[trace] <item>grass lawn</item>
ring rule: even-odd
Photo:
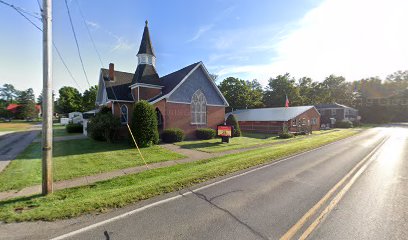
[[[221,143],[221,139],[217,138],[215,139],[205,140],[183,141],[175,144],[184,148],[191,149],[212,153],[244,148],[258,145],[271,143],[276,142],[283,142],[291,139],[281,139],[276,137],[276,135],[269,134],[263,133],[259,133],[243,132],[243,136],[239,137],[231,138],[229,144]],[[312,136],[318,135],[335,131],[342,131],[335,129],[330,130],[314,131]],[[302,138],[306,136],[297,136],[297,138]]]
[[[83,133],[68,133],[66,130],[65,126],[60,124],[53,124],[53,136],[56,137],[67,136],[80,135]],[[37,138],[41,138],[42,134],[40,133],[37,137]]]
[[[165,193],[179,190],[207,180],[257,165],[276,160],[289,155],[312,149],[317,147],[352,135],[359,131],[346,130],[333,132],[311,138],[305,138],[277,145],[260,148],[245,152],[210,159],[151,170],[136,174],[128,175],[86,186],[62,190],[45,197],[37,195],[29,197],[24,197],[0,201],[0,220],[5,222],[43,220],[53,220],[78,216],[84,213],[95,212],[103,212],[110,208],[121,207],[131,203]]]
[[[11,131],[23,131],[27,130],[33,126],[34,125],[39,123],[40,122],[35,122],[17,121],[11,121],[13,122],[8,122],[0,123],[0,132]]]
[[[90,175],[120,169],[136,166],[143,165],[143,161],[135,148],[130,146],[126,143],[109,144],[104,142],[99,142],[89,139],[82,139],[80,140],[74,140],[54,142],[53,163],[54,161],[54,179],[55,181]],[[0,173],[0,191],[4,191],[14,189],[20,189],[32,185],[41,184],[41,147],[40,143],[32,143],[29,147],[18,156],[16,160],[11,161],[11,162],[4,171]],[[152,147],[141,149],[143,155],[148,163],[166,161],[186,157],[157,146]]]

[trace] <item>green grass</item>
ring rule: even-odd
[[[14,120],[10,122],[8,122],[0,123],[0,132],[9,131],[24,131],[29,129],[34,125],[40,123],[38,122],[31,122]]]
[[[32,196],[0,201],[0,220],[5,222],[43,220],[47,221],[78,216],[85,213],[106,211],[111,208],[122,207],[128,204],[153,197],[161,194],[179,190],[207,180],[221,176],[257,165],[273,161],[292,154],[303,152],[352,135],[358,132],[354,130],[344,130],[330,133],[312,138],[305,138],[295,141],[230,155],[157,169],[150,170],[136,174],[128,175],[86,186],[62,190],[48,196]]]
[[[89,139],[82,139],[80,140],[71,140],[54,143],[53,162],[54,163],[53,172],[55,181],[70,179],[77,177],[90,175],[120,169],[136,166],[144,164],[135,148],[126,143],[109,144],[104,142],[99,142]],[[4,171],[0,173],[0,191],[19,189],[37,184],[41,184],[41,147],[40,143],[32,143],[29,147],[18,156],[17,159],[12,161]],[[141,149],[143,155],[148,163],[166,161],[186,157],[180,154],[172,152],[158,146]]]
[[[71,136],[77,135],[81,135],[83,133],[68,133],[65,126],[60,124],[54,124],[53,127],[53,137]],[[42,135],[41,131],[40,133],[37,137],[37,139],[40,139]]]
[[[192,149],[200,151],[212,153],[245,148],[264,144],[275,143],[288,141],[291,139],[281,139],[272,134],[260,133],[243,132],[243,136],[239,137],[231,138],[229,144],[221,143],[221,140],[219,138],[207,140],[201,140],[187,141],[176,143],[175,144],[183,148]],[[325,133],[342,130],[330,130],[314,131],[311,136],[319,135]],[[297,138],[302,138],[306,136],[297,136]]]

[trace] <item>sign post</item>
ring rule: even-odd
[[[229,139],[232,137],[233,130],[233,126],[225,125],[218,125],[217,128],[217,136],[218,136],[222,138],[222,142],[229,143]]]

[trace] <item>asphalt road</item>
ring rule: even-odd
[[[4,170],[10,162],[12,160],[30,144],[36,137],[39,134],[40,130],[27,130],[29,131],[13,132],[9,132],[0,135],[0,172]]]
[[[61,239],[255,239],[278,239],[292,231],[293,239],[297,239],[313,225],[326,208],[332,207],[310,233],[309,239],[405,239],[408,234],[408,182],[408,128],[404,127],[373,128],[358,135],[323,147],[286,160],[238,174],[232,177],[216,180],[193,189],[165,195],[113,212],[99,216],[89,215],[81,218],[51,223],[29,223],[0,226],[0,234],[5,237],[13,235],[17,238],[35,239],[57,237],[62,235]],[[309,218],[304,218],[315,206],[319,205]],[[329,192],[333,193],[325,201],[321,202]],[[340,193],[344,193],[342,198],[336,199]],[[300,221],[300,228],[293,229]],[[338,203],[330,204],[337,199]],[[343,190],[349,185],[348,191]]]

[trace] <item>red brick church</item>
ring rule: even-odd
[[[228,105],[228,103],[210,76],[207,70],[202,62],[194,63],[181,69],[167,75],[159,77],[155,67],[156,63],[156,59],[149,32],[148,23],[146,22],[139,50],[137,54],[138,62],[135,73],[122,72],[114,69],[114,64],[110,64],[108,69],[101,69],[100,74],[98,92],[96,102],[97,106],[107,106],[111,108],[114,115],[121,118],[122,125],[131,121],[133,104],[141,100],[146,100],[154,106],[157,114],[159,131],[168,128],[179,128],[183,130],[187,137],[194,137],[196,128],[211,128],[215,129],[217,125],[224,122],[225,109]]]

